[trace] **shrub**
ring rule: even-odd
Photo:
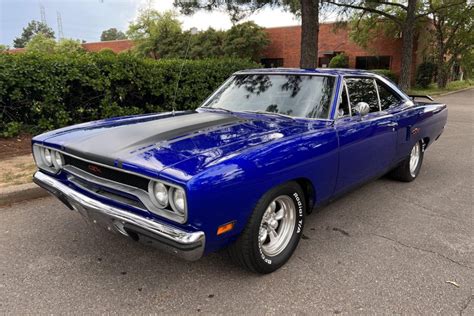
[[[415,82],[416,82],[416,86],[423,88],[427,88],[429,86],[433,79],[435,75],[436,69],[437,68],[435,64],[434,63],[425,61],[420,64],[417,69],[416,77]]]
[[[19,135],[22,129],[22,124],[19,122],[10,122],[6,124],[5,123],[5,127],[3,130],[1,134],[2,137],[13,137]]]
[[[348,56],[342,53],[335,56],[331,59],[329,64],[329,68],[347,68],[349,67]]]
[[[391,70],[385,69],[375,69],[370,71],[372,71],[372,72],[385,77],[391,80],[396,83],[398,82],[398,78],[397,77]]]
[[[65,55],[53,54],[27,53],[29,54],[0,54],[0,133],[8,132],[13,126],[13,122],[20,123],[31,132],[36,133],[76,123],[114,116],[151,112],[170,111],[174,101],[178,110],[189,110],[195,108],[232,73],[240,69],[260,67],[255,63],[240,59],[211,59],[190,61],[141,59],[128,54],[115,55],[104,53],[79,54],[72,58]],[[173,96],[181,67],[183,68],[176,97]]]

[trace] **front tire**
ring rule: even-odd
[[[298,245],[303,229],[305,218],[306,208],[304,196],[302,189],[296,182],[289,182],[273,189],[266,193],[258,202],[248,222],[246,227],[235,243],[229,247],[229,253],[232,259],[245,268],[251,271],[264,274],[273,272],[285,264],[291,256]]]
[[[410,182],[414,180],[418,175],[420,171],[423,159],[424,154],[422,141],[418,141],[413,147],[411,151],[409,156],[396,168],[391,172],[391,176],[395,179],[405,182]]]

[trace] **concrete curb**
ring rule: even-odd
[[[24,201],[38,198],[48,196],[48,192],[40,187],[33,183],[18,185],[0,189],[0,207]]]

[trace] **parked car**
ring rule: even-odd
[[[34,157],[39,170],[34,174],[34,181],[54,195],[70,209],[77,211],[92,223],[140,242],[156,246],[188,260],[195,260],[206,254],[227,246],[232,257],[246,268],[259,273],[269,273],[281,267],[291,256],[297,246],[303,231],[306,216],[316,207],[365,182],[390,172],[393,177],[406,182],[413,181],[419,174],[425,151],[443,132],[447,119],[447,108],[444,104],[415,102],[388,79],[366,71],[345,70],[260,69],[236,72],[196,110],[112,118],[63,128],[37,136],[32,141]]]

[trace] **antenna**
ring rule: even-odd
[[[58,39],[60,39],[64,38],[63,30],[62,21],[61,15],[59,11],[57,11],[57,16],[58,32]]]
[[[43,4],[41,2],[40,5],[40,11],[41,21],[43,24],[47,24],[46,19],[45,8]]]
[[[190,47],[192,36],[193,35],[197,34],[198,30],[194,27],[190,29],[190,33],[188,41],[188,44],[186,49],[184,58],[181,65],[176,82],[175,90],[174,92],[172,104],[172,112],[173,116],[175,115],[176,99],[177,94],[179,86],[179,83],[184,66],[188,53]]]

